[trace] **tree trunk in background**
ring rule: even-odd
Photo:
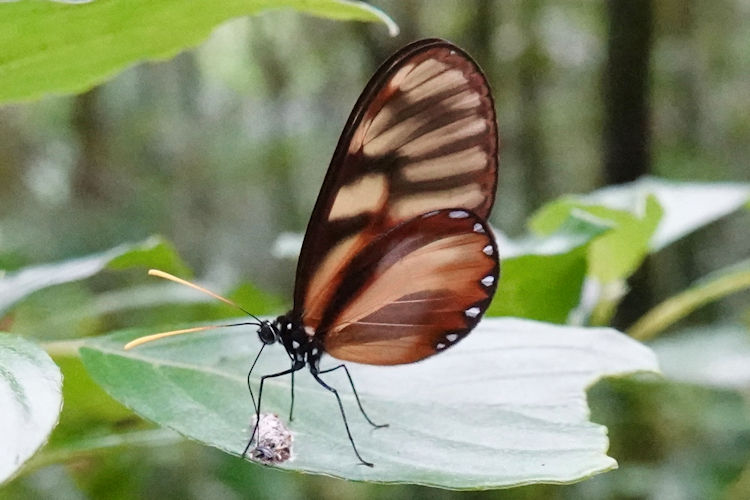
[[[520,24],[525,36],[525,48],[519,60],[518,88],[520,93],[520,118],[518,142],[518,150],[521,164],[524,171],[524,178],[526,197],[526,212],[530,213],[539,208],[548,198],[551,192],[547,183],[547,171],[545,164],[544,135],[542,129],[542,104],[540,96],[540,83],[544,80],[548,65],[545,53],[542,49],[536,27],[541,5],[538,0],[530,0],[520,4]]]
[[[671,110],[674,114],[666,125],[670,130],[664,139],[667,166],[660,169],[659,175],[671,176],[675,174],[702,177],[694,165],[688,169],[680,159],[686,159],[693,163],[700,157],[705,143],[711,141],[704,136],[706,124],[711,122],[710,117],[704,116],[705,110],[711,108],[705,102],[705,96],[711,93],[703,88],[710,84],[700,43],[698,29],[700,25],[701,13],[695,0],[674,0],[660,5],[660,10],[665,10],[669,14],[660,20],[660,27],[679,47],[678,59],[672,63],[668,88]],[[699,251],[699,241],[705,241],[705,234],[699,239],[692,235],[680,240],[651,258],[654,296],[658,302],[686,288],[694,281],[715,267],[702,262],[701,254],[717,267],[721,266],[715,259]],[[715,303],[703,307],[691,315],[691,321],[708,322],[716,321],[720,305]],[[679,165],[682,171],[674,171],[675,165]],[[715,224],[709,231],[719,229]]]
[[[608,28],[608,54],[604,78],[604,177],[607,185],[632,181],[650,171],[649,83],[649,63],[652,40],[652,0],[610,0],[607,4]]]
[[[491,0],[478,0],[474,7],[472,24],[473,28],[468,33],[468,40],[471,45],[466,47],[469,53],[473,55],[490,79],[493,68],[487,66],[493,62],[491,57],[493,52],[492,42],[494,37],[496,26],[496,3]]]
[[[632,181],[650,171],[650,147],[649,64],[652,42],[653,13],[651,0],[611,0],[607,2],[608,40],[608,51],[603,83],[604,111],[604,179],[606,184],[618,184]],[[647,261],[629,280],[629,286],[632,292],[627,294],[619,308],[613,322],[615,326],[623,328],[631,324],[647,310],[653,302],[649,262]]]
[[[33,154],[33,148],[28,135],[23,133],[18,121],[18,110],[8,107],[0,109],[0,214],[5,214],[13,208],[13,194],[20,191],[19,186],[22,181],[23,171]]]
[[[105,202],[111,199],[111,193],[106,180],[106,171],[105,167],[108,161],[107,140],[108,134],[104,126],[98,102],[100,93],[99,87],[95,87],[75,98],[73,113],[71,119],[73,128],[78,138],[78,154],[72,178],[72,185],[74,197],[80,201],[89,202]]]

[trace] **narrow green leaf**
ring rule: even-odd
[[[202,42],[217,25],[234,17],[256,14],[268,9],[288,8],[312,15],[334,19],[385,23],[393,36],[399,31],[393,21],[381,11],[362,2],[345,0],[194,0],[187,2],[176,0],[96,0],[89,3],[74,4],[45,1],[0,2],[0,102],[34,99],[50,93],[59,94],[83,91],[111,77],[124,68],[140,61],[165,59]]]
[[[0,276],[0,316],[16,303],[32,293],[47,287],[87,278],[110,266],[119,269],[131,266],[140,266],[162,265],[164,269],[176,272],[186,272],[187,268],[169,244],[160,238],[153,237],[141,243],[121,245],[107,251],[79,258],[61,262],[32,266]]]
[[[20,467],[47,439],[50,433],[57,423],[62,404],[61,386],[62,378],[58,368],[43,350],[34,344],[19,337],[0,332],[0,483],[9,479]]]
[[[508,318],[484,320],[475,331],[452,350],[419,363],[391,368],[348,364],[362,400],[373,420],[390,423],[388,428],[372,430],[359,413],[344,373],[334,372],[323,377],[341,392],[351,430],[362,455],[375,463],[374,469],[358,465],[344,431],[335,399],[302,371],[296,378],[293,459],[278,467],[352,479],[385,482],[405,482],[459,489],[504,487],[541,482],[573,482],[613,468],[617,463],[605,455],[607,447],[606,429],[588,421],[585,389],[601,377],[657,369],[655,358],[647,348],[614,330],[576,328]],[[259,346],[254,331],[220,331],[175,337],[127,351],[121,349],[126,342],[151,330],[131,330],[88,341],[80,354],[91,375],[116,398],[145,417],[186,436],[239,456],[248,439],[252,408],[246,385],[247,370]],[[288,377],[268,379],[263,392],[263,411],[274,412],[287,421],[290,382]],[[288,368],[289,359],[279,345],[265,352],[253,377],[275,372]],[[324,360],[323,367],[333,366],[335,360]]]
[[[684,291],[666,300],[649,311],[634,324],[630,328],[628,332],[631,336],[640,340],[648,340],[700,307],[733,293],[750,288],[750,259],[740,263],[712,273],[694,284]]]

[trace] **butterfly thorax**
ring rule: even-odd
[[[275,321],[273,326],[277,333],[278,340],[284,347],[287,353],[294,364],[303,364],[307,363],[317,368],[323,349],[319,339],[312,336],[307,333],[300,317],[291,311],[285,315],[279,316]]]

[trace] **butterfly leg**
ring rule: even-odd
[[[263,351],[266,345],[267,344],[263,343],[250,368],[247,375],[247,384],[250,395],[252,400],[254,412],[257,414],[259,413],[256,403],[254,395],[251,384],[251,375],[255,366]]]
[[[362,458],[357,449],[350,431],[344,409],[342,402],[337,390],[325,383],[318,375],[317,370],[311,368],[311,372],[316,381],[327,390],[333,393],[337,400],[344,423],[347,434],[355,454],[362,464],[372,468],[374,464],[366,461]]]
[[[296,371],[292,371],[291,374],[291,399],[289,415],[289,421],[291,422],[293,419],[294,397],[294,372]]]
[[[254,394],[252,389],[250,377],[252,372],[250,371],[249,370],[247,377],[247,384],[249,392],[250,393],[253,406],[253,410],[257,415],[258,411],[258,410],[255,399]]]
[[[269,378],[273,378],[289,374],[299,370],[305,366],[305,362],[295,362],[290,369],[273,374],[262,376],[260,381],[258,397],[258,403],[256,409],[256,422],[249,440],[241,456],[244,458],[247,454],[258,430],[260,419],[261,406],[262,392],[265,380]]]
[[[349,381],[357,403],[360,410],[365,419],[374,427],[377,428],[388,427],[389,424],[377,424],[372,421],[369,417],[365,411],[361,402],[349,371],[345,364],[340,364],[338,366],[317,372],[321,374],[332,372],[338,369],[343,368]]]

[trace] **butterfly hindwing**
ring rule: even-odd
[[[463,207],[486,219],[493,203],[497,177],[497,136],[494,108],[487,81],[478,66],[465,52],[448,42],[431,39],[409,45],[396,54],[381,67],[366,88],[355,107],[340,139],[309,223],[298,265],[293,309],[300,312],[306,325],[317,331],[327,306],[339,284],[345,279],[343,273],[353,258],[375,238],[397,225],[427,212],[452,207]]]
[[[338,286],[323,316],[319,330],[325,351],[338,359],[371,364],[388,365],[414,362],[441,351],[464,337],[477,323],[488,306],[497,285],[499,270],[497,251],[491,232],[481,218],[464,209],[444,209],[419,216],[397,226],[374,240],[351,261],[344,280]]]

